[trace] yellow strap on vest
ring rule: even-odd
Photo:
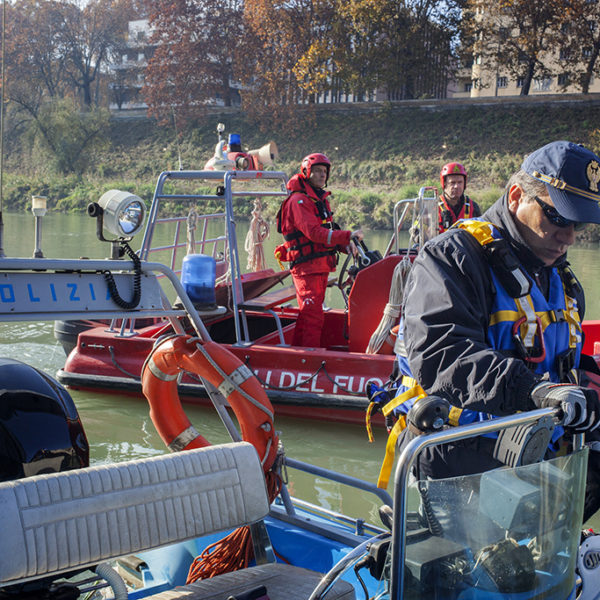
[[[377,484],[377,487],[383,489],[387,489],[388,484],[394,461],[397,439],[400,434],[406,427],[406,418],[403,414],[395,424],[390,433],[386,445],[386,453],[380,471]]]
[[[449,421],[448,421],[451,426],[458,426],[460,417],[463,411],[463,409],[453,406],[451,406],[449,414]]]
[[[371,422],[372,414],[374,408],[377,402],[370,402],[367,408],[366,414],[365,421],[368,437],[368,441],[373,444],[374,439],[372,431],[372,426]]]
[[[563,313],[569,325],[569,346],[572,348],[576,347],[579,342],[580,344],[582,337],[582,328],[577,303],[574,298],[567,295],[565,290],[565,303],[566,309]]]
[[[427,395],[426,394],[419,384],[412,378],[404,376],[402,380],[402,385],[410,388],[395,397],[382,408],[382,413],[387,417],[396,408],[416,396],[418,396],[417,400]]]
[[[406,427],[406,415],[401,415],[390,432],[387,440],[385,456],[381,467],[377,485],[379,488],[386,489],[388,484],[395,456],[395,452],[397,439],[400,434]],[[416,402],[427,395],[419,384],[412,378],[404,376],[401,384],[406,385],[405,383],[416,382],[411,388],[398,395],[382,408],[383,415],[387,416],[397,407],[414,397]]]

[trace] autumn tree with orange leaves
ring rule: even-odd
[[[295,68],[317,38],[327,36],[327,28],[333,17],[331,9],[326,2],[313,2],[309,0],[298,0],[294,2],[283,2],[276,0],[245,0],[244,21],[246,32],[246,40],[239,53],[249,58],[246,62],[236,61],[236,73],[243,85],[241,93],[246,110],[260,122],[266,120],[272,124],[299,127],[313,123],[310,111],[304,111],[304,123],[299,120],[300,116],[293,108],[300,104],[310,104],[318,90],[309,86],[306,81],[299,80]]]
[[[328,25],[328,35],[313,38],[311,46],[295,67],[295,73],[308,89],[319,91],[331,90],[334,96],[351,93],[359,99],[367,99],[375,90],[384,91],[389,100],[424,97],[444,97],[449,74],[453,66],[452,57],[453,40],[456,36],[461,16],[462,0],[450,0],[442,4],[433,0],[330,0],[331,4],[328,11],[333,17]]]

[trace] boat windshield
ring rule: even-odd
[[[481,598],[567,599],[574,589],[576,560],[581,530],[587,459],[587,451],[583,450],[573,454],[522,467],[498,469],[481,474],[442,480],[417,481],[410,486],[403,598],[436,598],[470,600]],[[390,551],[387,560],[392,561]],[[384,591],[379,597],[387,597]]]

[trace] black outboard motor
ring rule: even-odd
[[[56,472],[89,466],[89,445],[74,402],[66,389],[51,377],[31,366],[13,359],[0,358],[0,482],[45,473]]]

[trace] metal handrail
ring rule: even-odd
[[[437,189],[433,186],[424,186],[419,189],[418,196],[414,198],[404,199],[397,202],[394,207],[393,212],[393,231],[392,236],[385,251],[384,256],[387,256],[391,251],[393,246],[395,254],[399,254],[399,232],[404,224],[410,206],[422,201],[426,198],[425,193],[429,191],[434,193],[433,197],[428,199],[437,199]],[[401,208],[402,212],[400,216],[399,215]]]
[[[409,476],[419,454],[428,448],[450,442],[474,437],[522,425],[533,423],[546,416],[556,418],[560,409],[545,408],[458,427],[453,427],[443,431],[427,435],[418,436],[409,442],[400,455],[395,473],[394,486],[393,534],[392,541],[390,595],[390,600],[402,600],[404,589],[404,565],[406,553],[406,524],[408,489]],[[573,439],[573,448],[576,452],[583,446],[583,435],[576,435]]]
[[[214,200],[225,204],[225,213],[218,213],[225,218],[225,241],[231,284],[232,313],[236,339],[238,344],[248,344],[250,337],[245,313],[238,308],[244,301],[243,291],[241,283],[241,269],[237,244],[236,227],[233,206],[233,198],[250,197],[285,197],[289,194],[286,188],[287,176],[283,171],[165,171],[159,175],[156,186],[140,251],[140,258],[147,260],[149,254],[156,226],[160,221],[157,217],[161,200],[166,199],[191,200]],[[223,182],[223,187],[214,194],[164,194],[164,185],[168,180],[175,181],[209,180]],[[233,190],[233,182],[255,182],[260,183],[268,181],[281,182],[281,191],[260,189]],[[180,240],[176,239],[171,247],[176,248]],[[173,256],[171,267],[175,267]],[[219,242],[222,238],[216,238]]]

